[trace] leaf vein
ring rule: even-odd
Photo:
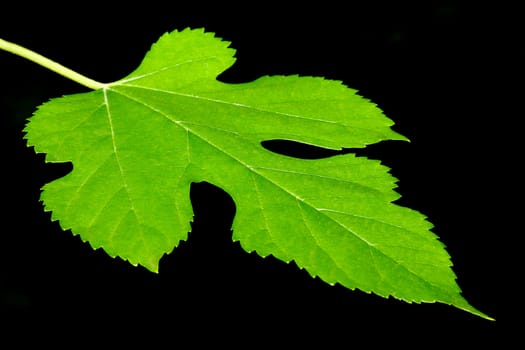
[[[324,123],[333,124],[337,124],[341,122],[310,117],[306,117],[294,114],[277,111],[270,110],[241,103],[237,103],[224,100],[207,97],[193,94],[189,94],[180,92],[147,87],[139,85],[129,84],[122,84],[127,87],[131,87],[141,89],[164,93],[172,95],[197,99],[215,103],[227,105],[235,107],[244,108],[261,112],[279,115],[298,119],[316,121]]]
[[[161,68],[141,75],[123,79],[109,85],[120,85],[124,84],[128,85],[127,83],[131,81],[135,81],[161,73],[172,69],[177,68],[183,65],[207,60],[216,58],[216,56],[206,56],[208,57],[203,57],[195,59],[191,59],[171,65],[163,66]]]
[[[376,222],[389,226],[418,235],[422,237],[424,237],[416,231],[407,229],[407,228],[388,222],[381,220],[380,219],[367,216],[350,213],[342,211],[329,208],[317,208],[317,210],[322,211],[331,212],[344,215],[351,216]]]
[[[269,167],[258,166],[253,168],[257,169],[268,170],[277,172],[294,174],[297,175],[312,177],[316,177],[350,184],[354,186],[365,188],[366,190],[370,190],[384,196],[384,193],[374,187],[365,185],[354,181],[343,179],[336,177],[321,174],[307,173],[298,171],[294,171],[286,169],[281,169]],[[373,177],[367,177],[367,179],[371,179]]]
[[[316,245],[333,263],[336,268],[344,274],[347,278],[355,283],[355,282],[345,271],[340,265],[322,246],[319,242],[317,238],[309,224],[307,222],[305,213],[301,203],[305,203],[303,201],[296,198],[296,202],[298,207],[301,214],[301,218],[303,222],[304,225],[308,231],[309,234],[312,238]],[[310,253],[310,260],[311,258],[311,254],[312,256],[313,252],[312,250]]]
[[[98,166],[94,168],[94,170],[89,173],[82,181],[79,186],[75,186],[76,188],[75,192],[70,196],[67,203],[65,207],[65,211],[68,212],[73,202],[77,199],[80,194],[81,191],[87,184],[106,163],[112,158],[110,154],[103,162],[100,162]]]

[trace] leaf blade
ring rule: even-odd
[[[433,225],[420,213],[393,203],[400,196],[395,190],[396,180],[380,162],[349,154],[314,160],[301,160],[272,153],[262,147],[262,142],[272,139],[290,140],[331,149],[363,147],[384,140],[407,140],[391,128],[393,124],[377,106],[340,82],[316,77],[284,76],[266,76],[249,83],[226,84],[216,80],[217,75],[232,65],[235,59],[228,43],[200,30],[185,30],[166,34],[152,48],[138,68],[128,76],[97,91],[54,99],[40,107],[26,127],[26,138],[38,153],[47,153],[48,162],[73,162],[73,172],[44,186],[42,199],[53,218],[96,248],[102,248],[109,253],[157,272],[159,260],[187,237],[193,213],[189,199],[189,187],[192,182],[207,181],[227,190],[238,209],[233,224],[233,237],[248,251],[254,251],[263,256],[273,255],[286,262],[295,261],[297,265],[330,284],[339,283],[350,289],[358,289],[385,297],[392,296],[408,302],[440,302],[452,305],[482,317],[488,317],[471,306],[461,295],[448,253],[431,230]]]

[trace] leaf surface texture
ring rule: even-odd
[[[53,99],[40,107],[25,128],[27,141],[38,152],[47,153],[47,162],[73,162],[73,172],[44,186],[42,200],[54,219],[95,248],[103,248],[108,254],[157,272],[159,260],[187,238],[193,214],[189,193],[191,183],[207,181],[230,193],[237,207],[233,225],[233,236],[247,252],[255,251],[262,256],[272,255],[286,262],[295,261],[297,265],[326,282],[411,302],[444,302],[478,315],[484,315],[467,303],[460,294],[447,252],[431,231],[432,226],[420,212],[391,203],[400,197],[394,190],[396,180],[380,162],[349,154],[320,159],[299,159],[270,152],[260,144],[267,140],[288,140],[330,149],[359,148],[385,140],[406,140],[391,129],[392,123],[377,106],[340,82],[317,77],[289,76],[265,76],[248,83],[228,84],[217,80],[217,76],[234,64],[234,50],[224,41],[201,29],[165,33],[152,47],[139,67],[128,76],[99,90]]]

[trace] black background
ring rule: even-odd
[[[111,82],[128,74],[137,66],[152,43],[167,30],[203,27],[232,43],[238,62],[219,78],[229,83],[249,81],[262,75],[295,74],[320,76],[340,80],[374,102],[397,124],[393,127],[412,142],[385,142],[369,147],[361,153],[384,162],[399,181],[399,204],[421,211],[435,226],[434,231],[446,245],[466,300],[498,321],[490,322],[443,304],[414,305],[325,284],[294,265],[244,252],[237,243],[232,243],[230,227],[236,209],[228,194],[208,184],[192,184],[192,200],[196,214],[190,238],[161,260],[159,275],[111,258],[58,227],[38,201],[41,185],[67,172],[68,167],[45,165],[42,157],[25,146],[21,129],[36,107],[51,98],[88,89],[14,55],[0,51],[0,111],[3,190],[0,247],[0,308],[4,335],[22,333],[21,342],[39,334],[39,340],[64,341],[67,334],[78,337],[72,342],[133,342],[139,337],[173,347],[189,342],[195,345],[205,341],[253,346],[298,346],[317,341],[349,348],[362,344],[375,345],[383,342],[411,347],[442,344],[485,344],[505,341],[501,331],[510,321],[503,315],[501,290],[512,289],[511,283],[503,277],[503,266],[509,257],[500,255],[499,246],[515,233],[505,219],[503,194],[512,172],[504,169],[509,146],[499,140],[502,125],[513,125],[515,116],[505,111],[513,89],[498,83],[511,61],[501,59],[515,32],[510,11],[501,26],[500,12],[490,7],[467,6],[455,1],[414,2],[324,2],[299,4],[244,2],[239,4],[190,2],[157,3],[149,1],[117,7],[107,3],[87,2],[37,5],[20,3],[1,9],[0,36],[36,51],[98,81]],[[518,56],[524,53],[518,46],[512,46]],[[291,147],[280,147],[281,152],[293,152]],[[309,150],[299,150],[307,157]]]

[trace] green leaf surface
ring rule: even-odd
[[[340,82],[316,77],[284,76],[266,76],[248,83],[228,84],[218,81],[216,77],[234,63],[234,51],[227,42],[201,30],[186,30],[166,34],[152,47],[139,67],[127,77],[95,91],[53,99],[40,107],[25,128],[27,141],[38,152],[47,153],[47,162],[73,162],[73,172],[44,186],[42,200],[54,219],[95,248],[103,248],[108,254],[157,272],[159,260],[187,238],[193,216],[189,193],[191,182],[207,181],[231,194],[236,206],[232,237],[247,251],[292,262],[326,282],[411,302],[443,302],[485,318],[462,297],[447,252],[431,231],[432,225],[419,212],[391,203],[400,197],[394,190],[396,180],[380,162],[349,154],[314,160],[299,159],[274,153],[264,148],[260,142],[274,139],[291,140],[330,149],[358,148],[384,140],[406,140],[391,129],[393,123],[373,104]]]

